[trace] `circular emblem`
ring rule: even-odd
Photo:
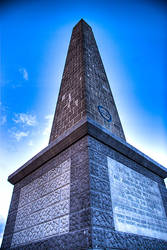
[[[112,119],[111,115],[107,109],[101,106],[98,106],[99,113],[100,113],[103,118],[109,122],[113,121],[112,120]]]

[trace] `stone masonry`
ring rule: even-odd
[[[110,88],[109,83],[104,68],[94,37],[91,27],[82,20],[74,27],[72,34],[67,56],[64,70],[59,94],[50,138],[50,142],[54,140],[59,136],[85,117],[88,117],[96,121],[116,135],[124,139],[125,141],[125,137],[116,107]],[[108,122],[99,112],[100,106],[102,112],[110,112],[111,116],[112,122]]]
[[[62,80],[51,133],[49,145],[9,176],[8,181],[14,185],[13,193],[2,243],[1,249],[34,250],[89,250],[110,250],[114,249],[131,250],[167,250],[167,191],[163,179],[167,177],[167,170],[162,166],[126,142],[123,130],[105,72],[91,28],[85,21],[81,20],[73,29]]]

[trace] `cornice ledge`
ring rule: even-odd
[[[12,184],[16,184],[18,182],[26,176],[40,167],[40,166],[48,161],[80,139],[85,136],[89,135],[110,147],[124,155],[139,164],[153,172],[163,178],[167,178],[167,169],[131,145],[122,139],[116,136],[106,129],[89,118],[84,118],[78,122],[78,123],[56,139],[27,162],[8,177],[8,181]]]

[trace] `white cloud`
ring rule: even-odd
[[[46,126],[44,130],[43,131],[43,135],[48,136],[50,135],[52,123],[53,121],[53,115],[47,115],[46,117],[45,115],[46,122]]]
[[[0,125],[4,125],[6,123],[7,119],[5,115],[1,117],[0,118]]]
[[[21,113],[17,113],[19,114],[15,114],[15,118],[13,118],[13,120],[15,123],[19,123],[30,126],[35,126],[37,124],[36,117],[37,116],[29,114]]]
[[[19,72],[20,72],[23,78],[23,79],[27,81],[28,79],[28,73],[26,69],[24,68],[19,68]]]
[[[28,146],[33,146],[34,144],[32,140],[31,139],[28,143]]]
[[[8,108],[8,107],[3,105],[1,101],[0,103],[0,110],[1,112],[5,112]]]
[[[19,142],[20,141],[22,137],[27,137],[29,133],[29,132],[18,131],[16,132],[12,132],[12,137],[13,137]]]

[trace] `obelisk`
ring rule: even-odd
[[[63,74],[50,137],[49,145],[7,178],[14,186],[13,193],[1,249],[55,249],[59,250],[64,249],[72,250],[87,249],[153,249],[167,249],[167,192],[163,179],[167,177],[167,170],[162,166],[126,142],[122,126],[105,71],[91,27],[82,19],[73,29]]]

